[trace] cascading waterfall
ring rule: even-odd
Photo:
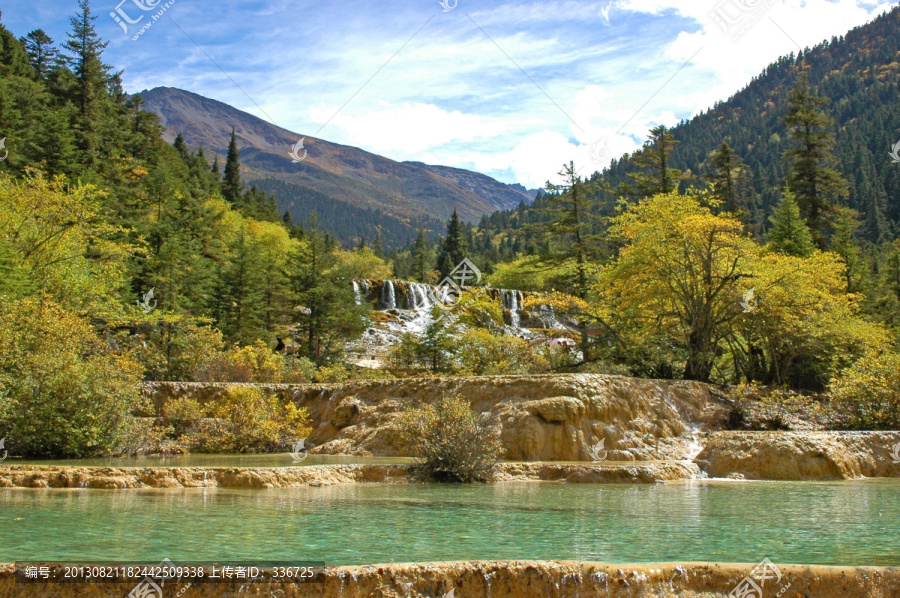
[[[520,296],[521,291],[515,290],[507,291],[504,293],[509,295],[509,304],[508,308],[510,312],[510,324],[512,328],[516,329],[520,328],[521,319],[519,314]]]
[[[401,322],[393,326],[412,332],[423,332],[433,320],[431,313],[433,306],[443,303],[451,308],[456,299],[450,297],[451,289],[423,283],[399,280],[372,281],[361,279],[352,281],[353,288],[357,303],[372,302],[379,311],[396,310]],[[562,330],[567,329],[567,325],[560,321],[553,309],[547,305],[541,305],[534,309],[524,310],[526,294],[521,290],[484,288],[483,291],[500,304],[508,314],[507,323],[514,333],[529,333],[530,328],[538,328]]]
[[[381,303],[382,309],[397,309],[396,298],[396,294],[393,280],[384,280],[382,286],[382,290]]]

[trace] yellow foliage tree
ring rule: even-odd
[[[889,339],[884,329],[865,320],[858,311],[858,297],[844,292],[841,261],[833,254],[816,251],[807,258],[772,253],[744,235],[740,221],[726,214],[713,215],[698,195],[665,194],[655,196],[624,207],[614,219],[609,233],[624,246],[616,259],[603,270],[597,289],[600,299],[594,311],[611,322],[622,342],[620,347],[637,369],[644,360],[670,364],[670,371],[660,366],[652,371],[674,374],[674,365],[681,365],[684,378],[708,381],[714,378],[790,384],[821,389],[830,374],[867,350],[884,347]]]
[[[736,292],[739,280],[752,269],[756,245],[742,234],[742,222],[727,215],[714,216],[697,196],[684,196],[671,193],[652,197],[624,208],[613,220],[609,233],[613,239],[624,244],[618,259],[602,271],[597,289],[601,298],[599,308],[601,312],[613,314],[621,330],[629,336],[629,341],[639,347],[654,343],[663,337],[671,339],[683,352],[683,378],[710,381],[717,353],[730,324],[740,313]]]
[[[16,180],[7,175],[0,175],[0,241],[11,247],[16,265],[34,290],[40,290],[71,309],[82,312],[109,313],[118,302],[118,295],[125,287],[125,259],[131,248],[113,240],[120,230],[104,220],[101,204],[103,193],[90,185],[68,186],[63,176],[48,180],[36,171],[30,171],[28,179]]]

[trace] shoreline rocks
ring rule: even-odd
[[[900,432],[727,432],[711,433],[703,442],[704,448],[694,461],[709,477],[766,480],[832,480],[879,477],[900,477],[900,463],[895,463],[892,453],[894,446],[900,446]]]
[[[458,394],[468,400],[475,412],[487,414],[499,428],[504,461],[592,461],[588,449],[602,439],[610,461],[682,460],[691,457],[691,434],[721,429],[729,407],[714,397],[708,386],[697,382],[652,380],[592,374],[551,374],[528,376],[437,377],[394,380],[360,380],[337,384],[305,385],[255,385],[309,410],[313,431],[308,439],[316,446],[312,453],[391,457],[408,455],[410,447],[397,428],[398,417],[404,409],[438,401],[444,395]],[[203,403],[220,397],[234,384],[157,382],[145,384],[144,391],[159,411],[166,402],[178,398],[191,398]]]
[[[616,598],[650,597],[709,598],[726,597],[749,576],[755,564],[689,563],[616,564],[564,561],[468,561],[455,562],[378,565],[318,569],[315,583],[291,584],[272,584],[265,581],[212,583],[172,584],[181,598],[200,598],[235,595],[263,596],[276,595],[288,598],[393,598],[453,596],[457,598],[545,598],[569,596]],[[817,598],[887,598],[900,596],[900,569],[893,567],[841,567],[777,565],[779,578],[769,577],[766,596],[813,596]],[[64,598],[89,595],[98,598],[119,598],[133,589],[134,583],[62,584],[25,584],[16,582],[12,565],[0,565],[0,598]]]
[[[399,484],[412,483],[410,465],[322,465],[295,467],[242,468],[161,467],[155,468],[132,468],[13,465],[0,468],[0,488],[134,489],[141,488],[244,488],[251,489],[330,486],[353,483],[382,483]],[[541,481],[583,483],[654,483],[700,477],[699,468],[688,462],[657,462],[651,463],[603,464],[514,463],[499,464],[494,482]]]

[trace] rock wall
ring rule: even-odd
[[[864,477],[900,477],[900,462],[896,462],[892,454],[895,446],[900,446],[900,432],[716,432],[705,439],[703,451],[697,456],[696,462],[709,477],[772,480],[811,480],[848,479]]]
[[[715,400],[705,385],[691,382],[667,382],[612,376],[575,374],[567,375],[473,377],[463,378],[422,378],[388,381],[356,381],[342,384],[301,386],[283,385],[262,385],[267,389],[308,409],[313,421],[313,453],[388,456],[409,456],[409,448],[396,427],[397,416],[407,407],[437,402],[441,396],[457,393],[471,402],[475,411],[488,414],[500,428],[504,459],[516,461],[592,461],[588,448],[603,439],[608,461],[637,461],[659,459],[689,459],[695,453],[693,432],[719,429],[727,408]],[[188,396],[205,402],[227,391],[228,384],[154,383],[145,388],[159,406],[174,398]]]
[[[287,598],[406,598],[412,597],[495,598],[559,598],[563,597],[598,598],[712,598],[725,597],[748,576],[754,565],[707,563],[616,565],[598,563],[513,561],[509,562],[467,562],[424,564],[401,564],[325,569],[316,578],[317,583],[273,585],[264,582],[176,585],[165,594],[185,598],[204,598],[218,596],[281,596]],[[781,580],[769,579],[765,596],[832,598],[897,598],[900,594],[900,568],[878,568],[788,566],[780,565]],[[0,598],[65,598],[77,596],[100,598],[121,598],[134,588],[134,584],[111,583],[97,584],[49,584],[39,585],[16,583],[11,566],[0,566]],[[745,596],[758,596],[755,591]]]
[[[411,481],[411,468],[407,465],[336,465],[256,468],[218,468],[180,467],[128,468],[12,465],[0,468],[0,488],[85,488],[98,489],[222,487],[227,488],[278,488],[308,486],[326,486],[350,483],[407,483]],[[685,462],[656,462],[628,465],[586,465],[547,463],[500,463],[495,472],[495,481],[563,481],[577,483],[648,483],[697,478],[701,473],[694,464]]]

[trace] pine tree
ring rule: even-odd
[[[442,279],[446,277],[467,257],[468,251],[468,246],[465,235],[465,230],[458,216],[457,210],[455,208],[450,220],[447,225],[447,234],[442,243],[438,259],[438,268]]]
[[[181,156],[183,160],[188,161],[190,154],[186,144],[182,133],[178,133],[174,141],[173,146],[178,152]]]
[[[48,36],[42,29],[35,29],[27,34],[27,36],[21,40],[24,43],[29,62],[38,79],[41,80],[47,77],[52,69],[58,66],[60,57],[59,52],[53,45],[53,39]]]
[[[588,272],[591,262],[599,257],[600,248],[598,237],[592,233],[597,217],[592,213],[595,203],[589,190],[589,184],[577,176],[573,161],[569,163],[558,173],[565,180],[562,185],[547,183],[547,194],[543,196],[541,204],[535,211],[540,217],[540,221],[530,226],[529,231],[535,233],[537,241],[544,244],[544,249],[540,254],[539,261],[549,268],[560,269],[568,265],[574,269],[574,278],[571,283],[571,294],[583,299],[587,296],[589,287]]]
[[[380,230],[376,231],[376,236],[373,242],[372,250],[376,256],[380,257],[384,257],[384,249]]]
[[[333,274],[337,262],[336,247],[328,234],[318,231],[314,215],[310,227],[306,232],[299,254],[289,261],[294,265],[292,283],[295,301],[303,308],[299,312],[299,329],[305,337],[304,355],[320,365],[330,363],[341,356],[347,343],[360,336],[366,327],[366,317],[372,308],[368,303],[356,304],[356,297],[348,281]]]
[[[264,280],[262,276],[261,259],[258,251],[243,226],[230,250],[230,259],[221,272],[220,286],[221,296],[216,298],[221,308],[218,318],[219,326],[226,339],[243,344],[250,344],[259,338],[265,322]]]
[[[224,178],[222,182],[222,193],[224,198],[233,205],[238,206],[241,202],[243,195],[243,191],[240,172],[240,159],[236,141],[235,129],[233,127],[229,144],[224,172]]]
[[[71,19],[72,31],[68,35],[68,41],[63,45],[69,54],[68,58],[76,78],[76,85],[73,91],[73,101],[78,111],[75,127],[83,164],[90,166],[98,162],[101,146],[101,121],[104,116],[104,108],[109,102],[109,88],[114,75],[110,73],[112,68],[102,62],[102,55],[109,42],[102,42],[94,27],[97,17],[92,15],[89,0],[79,0],[79,13]]]
[[[661,125],[651,129],[649,136],[642,149],[634,154],[631,160],[635,166],[650,172],[632,173],[627,174],[633,183],[621,184],[622,193],[640,198],[669,193],[678,189],[682,172],[669,166],[671,153],[674,147],[679,143],[665,126]]]
[[[420,228],[414,245],[412,251],[412,263],[413,277],[420,282],[427,282],[427,274],[430,269],[431,259],[431,253],[429,249],[428,242],[424,229]]]
[[[713,151],[708,155],[711,171],[704,178],[710,185],[715,198],[722,202],[723,209],[746,220],[746,201],[741,190],[746,180],[746,166],[725,140],[718,149]]]
[[[785,151],[784,156],[791,162],[786,182],[796,194],[798,204],[818,246],[823,249],[827,247],[827,234],[835,200],[847,195],[847,183],[837,171],[831,168],[834,158],[831,152],[835,140],[827,129],[834,123],[820,110],[828,101],[815,94],[809,87],[807,75],[804,71],[790,96],[787,110],[784,120],[784,124],[796,146]]]
[[[773,215],[770,219],[772,226],[768,234],[768,240],[774,250],[780,253],[800,257],[808,257],[815,249],[810,231],[801,215],[800,210],[794,195],[789,188],[785,188],[781,199]]]
[[[213,165],[210,172],[215,176],[217,181],[219,181],[221,177],[219,164],[218,153],[215,156]]]
[[[844,277],[847,293],[856,293],[863,290],[864,283],[868,278],[867,264],[853,235],[860,225],[857,212],[848,208],[836,208],[835,223],[834,228],[835,232],[831,245],[830,250],[838,255],[844,266]]]
[[[31,77],[33,74],[33,70],[29,64],[28,56],[22,42],[16,39],[12,33],[0,23],[0,75],[12,75],[22,77]]]

